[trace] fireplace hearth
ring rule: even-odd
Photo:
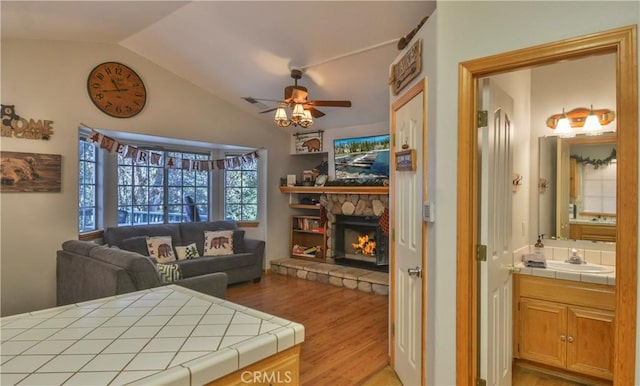
[[[380,217],[375,216],[335,215],[335,233],[334,260],[336,264],[365,268],[378,271],[388,272],[389,257],[388,244],[388,236],[384,235],[379,224]]]

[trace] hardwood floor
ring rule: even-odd
[[[230,286],[227,292],[227,300],[303,324],[305,328],[305,339],[301,351],[301,384],[306,385],[361,385],[388,365],[388,296],[368,294],[358,291],[276,274],[267,274],[259,284],[247,283]]]

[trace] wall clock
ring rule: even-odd
[[[146,100],[146,90],[143,82],[136,72],[126,65],[116,62],[106,62],[96,66],[89,74],[87,82],[87,87],[89,95],[94,104],[102,111],[111,116],[119,118],[127,118],[132,117],[139,113],[144,107]]]

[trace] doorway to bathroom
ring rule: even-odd
[[[476,196],[479,188],[477,172],[478,158],[477,152],[476,92],[479,79],[487,76],[594,55],[612,53],[616,54],[616,106],[618,125],[617,145],[618,149],[618,162],[623,162],[625,168],[617,168],[617,196],[618,228],[616,248],[616,288],[615,351],[614,384],[632,384],[635,376],[635,330],[637,297],[636,293],[637,245],[637,148],[638,144],[637,87],[637,54],[636,27],[633,26],[572,39],[467,62],[460,64],[458,162],[458,213],[457,248],[458,252],[457,277],[457,380],[473,380],[477,377],[479,366],[478,322],[480,315],[477,301],[480,294],[476,245],[480,244],[478,238],[478,223],[480,206]]]

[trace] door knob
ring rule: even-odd
[[[560,338],[560,340],[564,342],[565,340],[566,342],[566,336],[565,335],[561,335]]]
[[[567,339],[569,343],[573,343],[574,342],[574,338],[571,336],[569,336],[568,339]]]
[[[422,271],[420,267],[415,267],[417,268],[408,268],[407,273],[408,271],[408,275],[411,276],[421,277],[422,273]]]

